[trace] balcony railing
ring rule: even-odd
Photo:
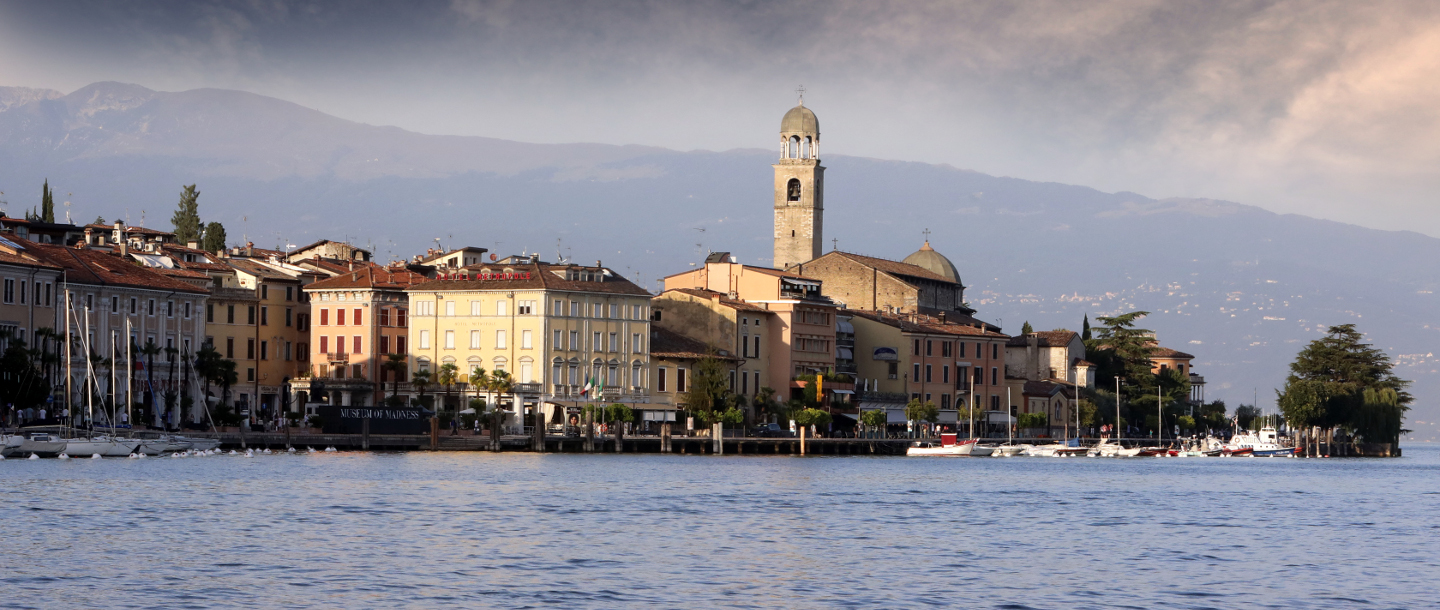
[[[345,352],[332,352],[323,354],[321,359],[330,362],[349,362],[349,353]]]

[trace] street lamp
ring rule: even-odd
[[[1120,385],[1126,379],[1122,376],[1115,376],[1116,386],[1116,391],[1115,395],[1116,401],[1116,415],[1117,415],[1115,427],[1116,437],[1116,443],[1118,444],[1121,437],[1119,428],[1120,420]]]

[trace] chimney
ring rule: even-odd
[[[128,251],[129,247],[128,240],[123,239],[119,241],[120,251],[120,256],[124,257],[128,256]]]
[[[946,324],[946,312],[942,311],[938,313],[938,317],[939,323],[943,325]]]
[[[93,233],[92,229],[87,227],[84,231],[84,243],[87,247],[93,245]]]
[[[253,242],[247,242],[245,252],[247,257],[253,257],[253,252],[254,246]]]
[[[196,240],[191,240],[187,242],[187,247],[191,249],[199,249],[200,245],[200,242]]]
[[[115,243],[121,243],[124,239],[124,225],[122,221],[117,220],[113,226],[112,241]]]

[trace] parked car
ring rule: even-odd
[[[780,427],[777,423],[769,423],[756,427],[752,432],[752,437],[767,438],[790,438],[794,436],[788,429]]]

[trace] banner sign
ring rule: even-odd
[[[458,272],[437,274],[437,278],[443,280],[454,280],[458,281],[479,280],[485,281],[508,280],[528,280],[532,279],[532,273],[528,271],[523,272],[501,273],[476,273],[472,274],[468,271],[462,271]]]
[[[885,347],[876,347],[873,352],[873,360],[898,361],[898,353],[895,348]]]
[[[327,434],[359,434],[363,432],[363,421],[370,420],[369,431],[372,434],[429,434],[429,418],[435,413],[419,407],[375,407],[353,406],[322,406],[317,410],[322,422],[323,432]]]

